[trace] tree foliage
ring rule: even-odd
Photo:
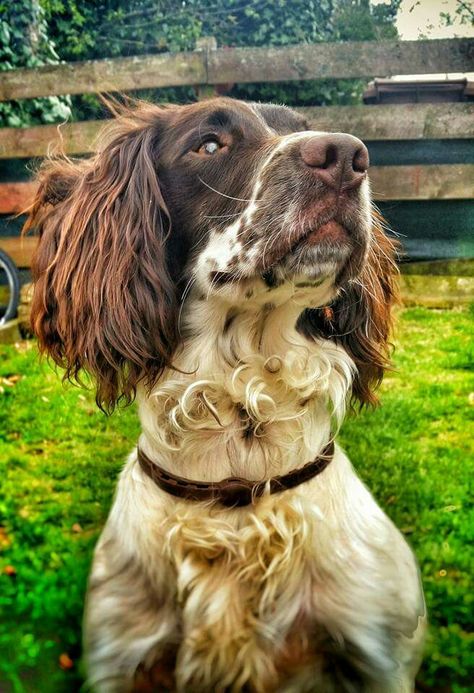
[[[472,27],[474,24],[474,9],[472,5],[464,0],[456,0],[455,6],[450,10],[444,11],[440,13],[440,19],[443,26],[459,28],[468,26]]]
[[[54,47],[54,43],[48,35],[48,28],[43,11],[39,4],[33,0],[17,0],[13,3],[5,0],[0,3],[0,71],[24,67],[31,67],[60,62]],[[66,119],[70,114],[68,99],[52,96],[47,98],[5,102],[0,103],[0,126],[16,127],[39,122],[50,123]]]
[[[40,0],[62,59],[68,60],[97,58],[171,51],[192,50],[197,39],[203,36],[215,36],[220,46],[281,46],[289,44],[336,40],[373,40],[395,36],[394,20],[401,0],[391,0],[386,4],[372,7],[369,0],[182,0],[112,0],[92,3],[88,0]]]

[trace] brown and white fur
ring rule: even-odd
[[[32,320],[42,348],[75,379],[83,369],[96,379],[98,405],[107,410],[136,396],[142,428],[139,445],[159,466],[190,479],[214,481],[235,475],[258,481],[298,468],[317,456],[337,429],[349,400],[370,404],[387,363],[390,309],[394,296],[393,244],[385,237],[371,208],[365,146],[353,137],[311,131],[299,115],[284,107],[250,104],[223,98],[186,106],[161,107],[142,104],[121,115],[99,142],[98,153],[89,160],[49,162],[39,174],[40,187],[28,223],[40,230]],[[291,490],[261,498],[248,507],[230,509],[172,497],[157,487],[141,470],[132,451],[121,475],[113,507],[95,552],[85,615],[85,645],[89,685],[101,693],[138,690],[294,692],[380,691],[398,693],[412,692],[423,640],[425,610],[416,563],[404,539],[359,480],[343,450],[337,446],[334,459],[322,474]]]

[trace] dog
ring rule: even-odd
[[[27,226],[39,230],[40,239],[33,267],[35,286],[31,319],[41,348],[75,380],[87,371],[96,383],[97,403],[106,412],[137,399],[142,433],[121,474],[113,506],[95,551],[85,609],[85,657],[90,687],[100,693],[152,690],[189,692],[240,691],[409,693],[421,658],[426,617],[417,564],[406,542],[358,478],[344,452],[333,440],[347,406],[376,404],[375,390],[389,364],[390,311],[396,296],[395,247],[372,208],[367,171],[370,162],[365,144],[349,134],[312,131],[301,115],[284,106],[248,103],[222,97],[182,106],[128,105],[99,138],[96,155],[82,160],[54,160],[43,165]]]

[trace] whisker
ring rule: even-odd
[[[208,188],[212,191],[219,195],[232,200],[244,202],[251,202],[252,200],[248,198],[239,198],[228,195],[214,188],[203,180],[199,175],[198,177],[199,181]]]
[[[202,215],[203,220],[204,219],[216,219],[227,218],[236,217],[240,216],[240,213],[232,213],[234,214],[216,215]]]
[[[194,283],[196,282],[197,278],[194,274],[187,283],[182,295],[180,308],[179,310],[177,323],[178,325],[178,331],[181,337],[181,322],[182,314],[186,297],[188,296]]]

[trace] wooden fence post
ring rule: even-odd
[[[205,37],[202,37],[196,40],[196,45],[195,50],[205,52],[205,58],[206,80],[208,79],[208,64],[209,52],[217,50],[217,41],[215,37],[209,36]],[[202,100],[218,96],[217,85],[201,84],[195,88],[198,100]]]

